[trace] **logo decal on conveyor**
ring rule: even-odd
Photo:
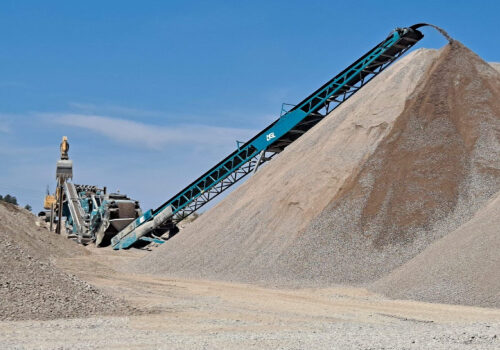
[[[274,132],[272,132],[266,135],[266,140],[269,141],[274,138],[275,138],[275,136]]]

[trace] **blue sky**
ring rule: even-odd
[[[234,149],[236,140],[245,140],[278,117],[282,102],[296,103],[383,39],[393,28],[421,22],[429,22],[440,26],[488,61],[500,61],[499,24],[500,4],[496,1],[178,1],[15,1],[1,0],[0,5],[0,170],[0,194],[10,193],[39,211],[47,184],[53,191],[55,167],[61,135],[69,136],[76,183],[104,185],[113,190],[118,189],[140,200],[144,209],[156,207]],[[431,29],[422,29],[426,36],[417,47],[438,48],[445,44],[444,39]]]

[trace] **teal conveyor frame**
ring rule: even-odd
[[[152,235],[155,242],[162,242],[153,233],[160,228],[172,227],[180,221],[197,210],[223,192],[245,176],[254,171],[263,163],[271,159],[321,120],[334,109],[351,96],[419,41],[424,35],[414,27],[397,28],[384,40],[356,61],[291,109],[287,111],[278,119],[240,147],[239,143],[236,150],[173,197],[154,210],[149,210],[112,238],[113,249],[119,249],[128,248],[140,240],[151,241],[148,235]]]

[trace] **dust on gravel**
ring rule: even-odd
[[[55,266],[54,259],[64,257],[87,254],[84,248],[37,225],[37,218],[26,210],[4,202],[0,202],[0,320],[13,320],[46,319],[82,317],[93,315],[129,314],[134,310],[122,302],[103,293],[91,285],[73,275],[64,272]],[[81,266],[83,270],[89,266]]]

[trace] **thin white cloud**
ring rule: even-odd
[[[4,114],[0,114],[0,133],[9,133],[11,130],[9,120],[9,116]]]
[[[8,124],[8,123],[0,121],[0,132],[6,133],[10,132],[10,128]]]
[[[128,144],[133,144],[151,149],[160,149],[166,145],[185,144],[213,147],[234,144],[235,140],[239,140],[243,141],[247,140],[255,134],[256,130],[209,126],[205,125],[183,125],[159,126],[123,119],[97,115],[90,115],[66,113],[47,113],[38,115],[52,122],[63,125],[91,130],[101,134],[115,141]]]
[[[123,117],[158,117],[163,115],[163,113],[157,111],[147,110],[116,105],[106,104],[102,105],[98,105],[90,103],[70,102],[69,106],[73,109],[80,112],[84,112],[90,114],[95,114],[99,115],[104,114],[108,114],[117,115]]]

